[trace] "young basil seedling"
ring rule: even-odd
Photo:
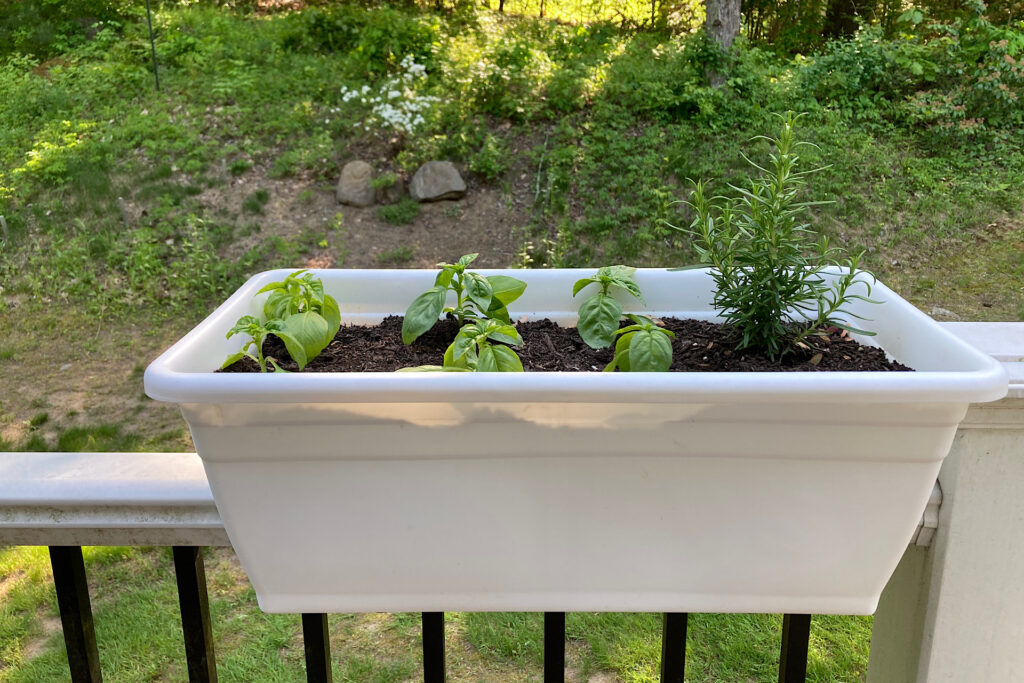
[[[262,288],[257,293],[272,292],[264,305],[264,314],[267,319],[286,319],[292,315],[307,312],[317,313],[327,321],[332,339],[340,327],[340,310],[335,298],[325,294],[322,282],[311,273],[304,269],[289,274],[284,281],[270,283]]]
[[[284,281],[270,283],[256,293],[272,292],[263,306],[267,323],[262,323],[254,316],[243,316],[227,334],[228,338],[239,333],[249,334],[253,339],[240,352],[229,356],[222,367],[226,367],[245,356],[257,361],[262,371],[266,373],[266,363],[263,359],[262,346],[264,339],[270,334],[277,336],[284,342],[289,354],[301,370],[322,351],[334,338],[340,327],[340,309],[335,299],[324,293],[322,282],[306,271],[300,270],[288,275]],[[247,351],[254,342],[256,346],[256,357]],[[271,359],[276,371],[282,371],[277,364]]]
[[[498,275],[486,276],[466,271],[466,267],[476,258],[477,254],[463,255],[456,264],[442,263],[433,287],[416,298],[409,306],[404,317],[402,329],[402,340],[407,346],[435,325],[443,313],[450,312],[454,314],[461,328],[467,318],[490,318],[508,324],[510,320],[506,306],[520,297],[525,290],[526,283],[513,277]],[[455,292],[456,302],[455,306],[445,307],[448,290]]]
[[[615,334],[621,335],[616,343],[614,359],[603,371],[609,372],[617,369],[629,372],[663,372],[668,370],[672,362],[672,347],[670,339],[675,337],[674,333],[658,326],[649,318],[632,314],[627,315],[635,324],[617,330]]]
[[[577,328],[581,337],[588,346],[595,349],[605,348],[612,344],[622,316],[622,305],[609,293],[612,287],[623,289],[643,303],[645,303],[639,287],[634,279],[635,268],[622,265],[601,267],[594,276],[578,280],[573,287],[573,297],[589,285],[595,283],[600,284],[600,291],[585,300],[579,308]]]
[[[233,328],[226,335],[228,339],[237,334],[248,334],[251,338],[240,352],[230,355],[220,368],[226,368],[245,357],[249,357],[259,365],[261,372],[267,372],[267,361],[273,366],[275,372],[285,372],[279,366],[274,358],[264,356],[262,348],[265,338],[269,335],[278,331],[280,321],[269,321],[266,326],[255,316],[248,315],[240,318]],[[248,350],[254,345],[256,356]]]
[[[444,355],[443,368],[464,369],[480,372],[523,372],[522,361],[513,350],[503,344],[522,345],[522,339],[513,325],[496,320],[483,318],[464,325]],[[490,342],[500,342],[495,345]]]

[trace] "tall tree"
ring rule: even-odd
[[[741,0],[705,0],[706,20],[705,27],[708,35],[721,45],[723,49],[729,49],[739,32],[740,22]]]

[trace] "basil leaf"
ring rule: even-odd
[[[481,311],[485,311],[490,307],[493,294],[492,287],[485,277],[477,273],[471,272],[465,273],[465,282],[466,292],[469,298],[478,306]]]
[[[246,354],[243,352],[238,352],[227,357],[220,369],[224,369],[232,365],[236,362],[242,359]]]
[[[622,313],[622,308],[618,301],[610,296],[599,293],[588,299],[579,308],[578,329],[581,337],[588,346],[595,349],[605,348],[611,344],[618,326]]]
[[[231,330],[227,333],[226,338],[230,339],[233,335],[242,333],[251,335],[254,330],[260,326],[260,322],[255,316],[247,315],[239,319]]]
[[[630,371],[629,349],[632,338],[637,332],[630,332],[621,336],[616,343],[615,348],[615,356],[612,363],[608,367],[617,366],[620,371]]]
[[[308,311],[289,316],[284,322],[283,331],[276,333],[284,339],[289,352],[299,365],[301,370],[304,365],[315,358],[333,339],[327,321],[318,313]],[[289,337],[302,346],[305,358],[302,362],[295,357],[286,337]]]
[[[318,279],[314,279],[313,274],[307,274],[304,280],[310,290],[314,302],[321,305],[324,303],[325,297],[323,283]]]
[[[264,315],[268,320],[277,318],[282,319],[291,313],[298,311],[293,309],[293,300],[291,296],[288,292],[282,290],[278,290],[273,292],[264,304]]]
[[[271,357],[267,357],[267,361],[271,364],[274,369],[274,374],[289,374],[289,371],[284,369],[278,365],[277,360]]]
[[[423,365],[419,366],[399,368],[396,372],[468,372],[469,368],[449,367],[433,365]]]
[[[587,286],[591,284],[599,282],[598,278],[592,277],[581,279],[574,284],[573,291],[573,298],[582,290]]]
[[[284,330],[272,332],[283,341],[289,354],[298,365],[300,371],[303,369],[308,361],[305,350],[301,342]]]
[[[523,345],[522,339],[516,328],[510,325],[502,325],[494,327],[488,334],[489,339],[500,342],[513,345]]]
[[[457,265],[464,267],[468,265],[478,257],[478,253],[471,253],[473,254],[468,254],[461,257],[458,262]]]
[[[260,289],[256,293],[257,295],[263,293],[270,291],[280,290],[285,288],[285,282],[273,282],[266,285]]]
[[[523,372],[522,362],[516,353],[511,349],[505,346],[497,345],[487,347],[491,351],[497,371],[502,372]]]
[[[672,346],[669,337],[665,334],[657,330],[640,330],[633,333],[628,346],[629,371],[656,372],[663,372],[668,370],[672,362]]]
[[[519,298],[523,293],[528,285],[525,282],[509,276],[501,275],[486,276],[486,279],[491,286],[493,298],[505,306]],[[488,309],[495,307],[493,300]]]
[[[443,358],[444,367],[471,370],[476,367],[477,359],[475,345],[471,347],[457,359],[454,356],[454,341],[446,351]]]
[[[453,280],[454,274],[454,270],[452,266],[446,266],[439,272],[435,279],[435,287],[440,286],[447,288]]]
[[[328,324],[332,340],[340,328],[341,318],[339,305],[335,299],[329,295],[325,295],[322,304],[321,314]]]
[[[633,296],[639,300],[642,304],[646,305],[646,303],[639,287],[635,281],[631,279],[624,279],[616,278],[611,281],[616,285],[629,292]]]
[[[475,334],[463,331],[458,334],[455,339],[449,347],[452,352],[452,360],[457,361],[473,349],[476,343],[476,338]]]
[[[488,318],[507,324],[511,322],[507,309],[503,304],[495,298],[492,298],[491,303],[491,308],[485,311],[484,315]]]
[[[598,276],[603,275],[613,280],[631,280],[635,277],[636,268],[623,265],[613,265],[599,268],[598,272]]]
[[[444,307],[447,289],[443,286],[438,285],[417,297],[410,305],[405,314],[402,329],[402,339],[404,344],[410,345],[420,336],[432,328],[438,321]]]

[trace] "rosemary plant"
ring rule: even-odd
[[[758,137],[768,141],[774,146],[766,169],[747,159],[761,173],[745,187],[730,186],[740,195],[736,198],[708,197],[704,183],[698,181],[688,203],[696,215],[689,229],[679,229],[692,235],[701,264],[710,265],[716,286],[713,304],[741,337],[737,349],[756,348],[774,360],[802,345],[802,340],[829,324],[868,336],[874,333],[849,326],[849,319],[865,319],[844,308],[853,298],[870,302],[870,282],[856,274],[861,253],[841,261],[843,250],[830,246],[826,236],[818,236],[806,221],[810,202],[797,201],[807,175],[824,169],[797,171],[800,147],[812,144],[794,141],[794,125],[799,116],[790,113],[782,118],[782,128],[777,138]],[[823,271],[833,266],[845,266],[845,270],[826,275]]]

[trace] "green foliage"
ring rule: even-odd
[[[622,30],[618,22],[578,23],[596,8],[548,2],[548,15],[574,19],[575,24],[535,19],[539,5],[509,3],[504,17],[480,8],[439,15],[427,9],[334,4],[300,11],[254,14],[208,3],[164,4],[154,16],[164,94],[153,91],[147,31],[137,5],[113,3],[121,23],[84,28],[56,52],[10,54],[0,60],[0,200],[11,234],[0,257],[0,280],[16,296],[44,290],[102,317],[124,317],[144,308],[157,316],[202,309],[240,284],[254,269],[294,265],[303,247],[271,235],[239,257],[231,248],[249,221],[212,213],[208,197],[193,194],[223,182],[220,171],[323,181],[334,176],[341,145],[389,145],[398,168],[409,171],[430,158],[458,159],[481,178],[498,179],[531,202],[522,223],[535,265],[583,265],[627,261],[666,266],[693,257],[689,241],[672,238],[663,221],[684,225],[691,218],[676,200],[686,176],[740,184],[744,169],[738,141],[763,128],[768,111],[802,110],[822,162],[843,161],[834,173],[808,181],[811,196],[838,198],[837,207],[816,209],[832,237],[848,236],[876,269],[892,261],[870,251],[941,237],[968,236],[1021,204],[1011,189],[1022,182],[1019,64],[1022,29],[1016,22],[996,23],[997,11],[942,13],[932,3],[898,21],[826,44],[821,54],[789,58],[740,40],[724,55],[700,34]],[[413,135],[400,131],[341,90],[389,94],[384,85],[404,79],[406,58],[425,67],[411,87],[417,98],[434,98]],[[93,0],[48,7],[84,19],[101,13],[78,11]],[[633,27],[651,21],[637,6],[617,6]],[[726,76],[722,87],[708,85],[709,69]],[[258,214],[256,197],[245,206]]]
[[[404,197],[394,204],[377,206],[376,213],[380,219],[392,225],[407,225],[413,223],[420,213],[420,204],[415,200],[409,197]]]
[[[510,156],[508,147],[504,140],[492,134],[487,134],[479,150],[470,158],[469,165],[470,170],[481,175],[490,180],[494,180],[503,175],[508,168]]]
[[[815,171],[795,171],[799,161],[798,148],[810,143],[795,142],[794,125],[797,117],[791,114],[785,116],[779,136],[770,140],[774,148],[767,168],[760,168],[762,174],[744,187],[733,187],[740,197],[714,205],[699,181],[688,204],[696,214],[688,232],[695,237],[694,246],[702,262],[711,266],[716,288],[713,304],[740,336],[737,349],[756,348],[774,360],[788,352],[806,336],[827,323],[863,334],[872,334],[852,327],[837,316],[859,317],[842,308],[853,299],[871,300],[851,291],[860,288],[870,295],[870,284],[856,272],[858,257],[849,258],[846,271],[837,273],[833,282],[823,273],[842,252],[822,237],[816,245],[809,243],[814,230],[802,221],[810,204],[796,200],[806,175]]]
[[[340,310],[336,300],[325,292],[321,281],[306,270],[299,270],[288,275],[283,281],[270,283],[259,290],[256,295],[271,292],[263,307],[264,322],[252,315],[243,316],[227,334],[229,339],[236,334],[244,334],[250,337],[241,351],[230,355],[221,366],[225,368],[247,356],[259,364],[261,372],[267,372],[267,362],[270,362],[276,372],[282,371],[276,359],[264,357],[262,346],[267,336],[273,334],[283,341],[290,356],[297,364],[300,371],[332,341],[340,328]],[[255,356],[249,349],[255,347]]]
[[[802,83],[820,104],[837,109],[849,118],[870,122],[885,122],[923,128],[944,143],[951,139],[977,137],[1018,128],[1024,123],[1020,99],[1024,94],[1024,25],[997,26],[986,20],[979,5],[974,4],[966,14],[942,23],[927,22],[919,10],[907,10],[895,23],[901,29],[897,38],[886,39],[880,27],[865,27],[849,40],[829,41],[823,54],[810,60],[801,72]]]
[[[255,190],[247,196],[245,198],[242,203],[242,208],[245,212],[257,214],[262,214],[264,205],[269,202],[270,196],[267,190],[261,188]]]
[[[419,296],[410,304],[403,319],[402,336],[403,342],[408,345],[433,327],[443,313],[453,313],[461,328],[465,323],[466,318],[476,318],[493,319],[506,324],[510,323],[507,305],[519,298],[526,289],[526,282],[504,275],[485,276],[465,270],[478,254],[463,255],[455,264],[442,263],[433,287]],[[450,307],[445,307],[449,290],[455,294],[456,304]]]
[[[9,54],[25,54],[44,59],[80,47],[102,30],[117,31],[123,21],[138,14],[138,8],[127,0],[71,0],[66,2],[53,0],[20,0],[6,3],[0,12],[0,58]]]
[[[388,251],[377,254],[376,258],[377,262],[383,265],[401,265],[410,262],[415,254],[415,248],[407,245],[403,245]]]
[[[670,340],[676,335],[672,332],[660,327],[647,317],[630,314],[629,318],[635,323],[615,331],[615,334],[620,335],[616,342],[614,359],[604,368],[605,373],[617,369],[627,372],[665,372],[670,368],[672,361],[672,345]]]
[[[577,296],[582,290],[591,284],[599,284],[599,290],[583,301],[579,308],[577,328],[581,337],[591,348],[598,349],[610,346],[616,335],[622,315],[622,305],[610,294],[613,288],[623,290],[644,303],[641,291],[634,278],[636,268],[620,265],[601,267],[594,276],[578,280],[573,286],[573,297]]]
[[[280,321],[270,321],[265,325],[255,316],[248,315],[240,318],[226,335],[228,339],[237,334],[243,334],[249,336],[250,340],[246,342],[241,351],[228,356],[220,368],[227,368],[245,357],[252,359],[259,365],[261,372],[267,372],[267,360],[262,351],[263,343],[267,336],[280,330]],[[271,357],[269,361],[274,368],[275,372],[283,372],[275,359]],[[255,348],[255,355],[250,351],[250,347]]]
[[[377,190],[389,188],[395,185],[398,180],[398,176],[394,173],[390,171],[386,171],[373,178],[370,183],[371,187]]]
[[[349,53],[355,57],[353,68],[359,71],[380,75],[397,66],[400,60],[410,54],[420,63],[430,63],[433,55],[432,46],[439,41],[440,21],[436,16],[406,12],[386,5],[369,10],[345,4],[336,4],[322,7],[313,7],[289,17],[289,28],[281,44],[288,50],[314,50]]]

